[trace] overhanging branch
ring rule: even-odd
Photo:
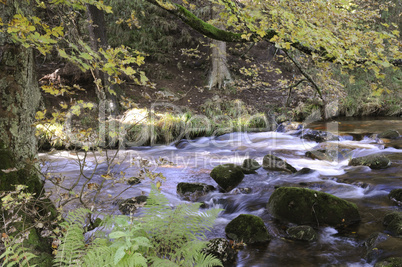
[[[178,17],[185,23],[197,31],[206,36],[213,39],[226,42],[238,42],[240,43],[253,42],[257,39],[267,41],[272,43],[270,40],[278,33],[274,30],[270,29],[266,31],[266,35],[262,38],[255,33],[251,33],[251,36],[247,39],[243,38],[241,33],[236,33],[220,29],[200,19],[184,7],[180,5],[173,3],[169,0],[166,1],[166,6],[161,2],[164,0],[146,0],[146,1],[159,7]],[[333,62],[336,58],[329,56],[325,48],[321,48],[318,50],[301,44],[297,42],[292,42],[291,46],[308,55],[317,54],[325,58],[325,60]],[[390,64],[397,66],[402,66],[402,59],[398,59],[394,60],[390,60]],[[367,62],[367,60],[360,61],[355,61],[356,64],[363,64]]]

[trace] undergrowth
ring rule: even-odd
[[[59,244],[55,252],[54,266],[184,266],[222,266],[221,261],[211,255],[206,255],[202,251],[206,244],[205,231],[211,229],[221,209],[213,209],[199,212],[200,203],[182,204],[174,208],[170,206],[168,200],[157,188],[153,186],[142,216],[138,217],[118,216],[106,216],[95,234],[86,239],[87,235],[86,227],[88,215],[91,210],[80,208],[68,213],[65,222],[61,223],[62,234],[54,244]],[[0,259],[4,258],[9,265],[28,266],[33,254],[26,250],[18,243],[9,243],[5,252],[1,255]]]

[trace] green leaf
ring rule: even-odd
[[[124,232],[120,231],[116,231],[109,234],[109,236],[110,238],[115,239],[128,236],[128,234]]]
[[[121,246],[123,247],[119,247],[116,252],[114,256],[114,264],[117,265],[123,258],[126,254],[125,249],[125,247]]]

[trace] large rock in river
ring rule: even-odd
[[[285,161],[280,158],[275,156],[271,154],[264,155],[262,167],[265,169],[275,171],[285,171],[287,172],[294,173],[298,171],[292,166]]]
[[[221,188],[225,191],[229,191],[236,187],[239,183],[240,184],[244,177],[244,172],[243,174],[242,169],[240,166],[233,164],[222,164],[224,165],[219,165],[214,168],[211,172],[210,175]]]
[[[196,201],[200,196],[201,197],[205,195],[209,192],[215,190],[215,189],[212,185],[208,185],[203,183],[190,183],[182,182],[177,185],[177,192],[180,196],[186,200]]]
[[[372,169],[381,169],[386,168],[391,165],[391,161],[388,158],[381,154],[376,154],[372,155],[354,158],[350,160],[348,165],[351,166],[361,166],[361,165],[370,167]]]
[[[265,225],[263,221],[260,217],[254,215],[246,214],[241,214],[230,222],[225,229],[226,235],[231,239],[237,242],[241,241],[247,244],[256,243],[268,242],[271,238]]]
[[[302,224],[313,225],[323,225],[338,226],[349,225],[360,221],[360,216],[355,204],[339,198],[330,194],[304,188],[288,187],[280,187],[274,191],[269,200],[267,207],[272,214],[272,216],[278,219],[302,225]]]
[[[388,196],[391,199],[397,202],[397,203],[401,203],[402,205],[402,188],[398,189],[395,189],[391,190],[391,191]]]
[[[386,230],[393,235],[398,237],[402,237],[402,212],[391,212],[385,216],[383,222],[384,226],[386,226]]]
[[[261,168],[261,165],[254,159],[246,159],[243,161],[242,168],[244,174],[248,174],[255,173],[257,169]]]
[[[400,137],[400,133],[396,130],[387,130],[383,132],[379,134],[378,133],[378,138],[391,139],[396,139]]]

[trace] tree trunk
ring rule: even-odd
[[[35,136],[34,118],[40,101],[41,96],[35,71],[34,53],[31,48],[25,48],[21,45],[14,44],[5,34],[0,37],[0,148],[4,155],[11,154],[7,160],[0,159],[0,169],[6,169],[10,168],[23,169],[36,157],[37,151],[37,142]],[[5,23],[10,20],[16,11],[18,9],[28,13],[33,9],[26,1],[16,1],[8,1],[7,8],[0,8],[0,16]],[[29,180],[30,175],[25,180],[15,181],[4,181],[6,175],[1,178],[0,190],[5,190],[10,189],[11,184],[27,184],[31,186],[31,190],[35,192],[42,189],[42,184],[37,175],[32,176],[33,180]]]
[[[226,84],[232,81],[231,77],[230,72],[227,65],[226,48],[226,43],[221,41],[212,40],[211,44],[212,44],[211,52],[212,56],[211,61],[212,69],[210,73],[209,82],[209,89],[216,87],[219,89],[224,88]]]
[[[2,225],[1,230],[4,235],[8,236],[18,235],[23,236],[26,232],[30,238],[24,240],[24,247],[38,256],[29,263],[41,266],[52,266],[51,240],[40,236],[41,229],[34,227],[40,219],[43,224],[47,225],[56,218],[57,214],[56,210],[50,201],[42,198],[44,190],[43,183],[39,177],[35,164],[35,159],[37,155],[37,141],[35,137],[35,130],[34,121],[36,112],[40,102],[41,95],[35,70],[35,61],[33,49],[24,47],[11,41],[7,33],[0,33],[0,191],[15,191],[14,185],[27,185],[26,191],[34,194],[35,200],[14,208],[13,212],[6,211],[0,203]],[[7,24],[17,12],[24,16],[32,15],[34,8],[34,1],[8,0],[6,8],[0,3],[0,17],[3,23]],[[21,221],[14,219],[17,215],[21,217]],[[11,223],[5,224],[6,220]],[[13,226],[16,231],[12,231]]]
[[[99,10],[96,6],[87,4],[87,9],[88,17],[90,21],[89,30],[90,37],[93,50],[98,51],[100,48],[107,49],[108,43],[107,38],[105,21],[104,14],[103,10]],[[97,89],[97,95],[100,102],[100,106],[106,106],[107,112],[114,116],[118,115],[119,109],[117,97],[109,92],[106,88],[116,89],[114,85],[110,84],[108,80],[108,75],[97,70],[95,72],[96,79],[101,79],[102,81],[103,88]]]
[[[215,40],[211,40],[211,67],[212,67],[209,78],[209,88],[210,90],[215,87],[219,89],[224,88],[226,84],[232,81],[229,69],[228,70],[226,51],[226,42]],[[218,20],[219,18],[219,12],[212,10],[212,18]],[[217,22],[217,27],[222,29],[224,27],[221,22]]]

